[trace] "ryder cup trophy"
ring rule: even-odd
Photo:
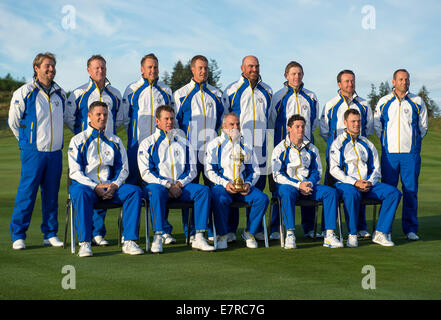
[[[238,152],[240,153],[236,156],[233,156],[233,162],[236,167],[237,165],[238,171],[238,177],[234,179],[233,183],[234,187],[237,192],[242,192],[245,190],[244,186],[244,182],[242,178],[240,178],[240,170],[245,158],[242,152]]]

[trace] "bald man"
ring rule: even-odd
[[[273,92],[270,86],[263,82],[260,75],[260,66],[258,58],[250,55],[243,58],[241,68],[242,73],[240,79],[228,85],[223,94],[223,101],[225,109],[238,115],[240,122],[240,129],[244,138],[245,144],[252,146],[257,157],[259,175],[259,179],[255,185],[259,190],[263,191],[266,183],[266,137],[265,137],[268,126],[269,111]],[[228,228],[229,236],[229,240],[234,240],[238,222],[238,211],[234,210],[231,215]],[[256,234],[256,239],[263,240],[263,235],[260,227]],[[249,215],[249,209],[246,214]]]

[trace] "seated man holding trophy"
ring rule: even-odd
[[[227,249],[227,227],[229,208],[230,203],[235,200],[244,201],[252,205],[249,215],[247,217],[247,228],[242,232],[242,237],[246,242],[247,248],[257,248],[258,246],[254,236],[257,230],[267,209],[269,202],[268,196],[254,186],[259,179],[259,175],[256,171],[257,165],[252,149],[244,145],[240,130],[240,121],[238,116],[233,112],[224,115],[222,126],[222,132],[220,136],[209,142],[206,148],[206,152],[204,173],[211,183],[212,199],[212,205],[214,213],[214,221],[219,237],[217,241],[217,249]]]

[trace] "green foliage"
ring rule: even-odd
[[[10,92],[15,90],[21,86],[25,83],[25,79],[24,78],[21,80],[17,80],[12,77],[10,73],[8,73],[4,78],[0,77],[0,91],[8,91]]]
[[[368,102],[373,111],[375,111],[375,108],[380,98],[390,93],[392,89],[387,81],[380,83],[378,94],[374,84],[371,84],[371,91],[368,95]],[[441,116],[441,112],[439,107],[434,100],[429,97],[429,91],[424,84],[419,91],[417,95],[421,97],[425,103],[428,111],[429,118],[437,117]]]
[[[425,86],[424,84],[418,93],[418,94],[423,100],[424,101],[427,108],[429,117],[439,117],[441,114],[440,115],[440,110],[438,106],[435,102],[434,100],[429,97],[429,92]]]
[[[187,84],[192,78],[192,74],[191,70],[190,61],[189,61],[184,65],[179,59],[174,66],[171,75],[166,71],[163,73],[163,77],[162,81],[168,85],[169,85],[173,92],[177,90]],[[207,82],[220,90],[221,83],[219,83],[221,71],[218,67],[216,60],[212,59],[209,59],[208,72],[208,77]]]

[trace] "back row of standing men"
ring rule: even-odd
[[[347,109],[357,109],[361,115],[361,135],[366,136],[373,134],[374,129],[381,139],[382,151],[382,180],[396,187],[400,174],[403,186],[403,231],[409,239],[417,240],[417,196],[421,141],[427,130],[427,112],[422,99],[408,92],[409,84],[409,73],[403,69],[397,70],[392,77],[393,91],[379,100],[374,116],[366,101],[355,93],[355,74],[349,70],[344,70],[337,75],[338,95],[326,103],[319,120],[319,105],[316,95],[303,86],[303,68],[298,62],[290,62],[285,68],[285,86],[273,95],[272,89],[261,80],[258,59],[253,56],[246,56],[242,61],[240,79],[227,87],[223,93],[208,83],[208,60],[202,56],[195,56],[190,63],[193,77],[189,83],[172,94],[171,89],[165,84],[158,82],[158,60],[154,54],[145,55],[141,61],[141,79],[129,85],[122,96],[106,79],[106,62],[102,56],[92,56],[87,63],[87,70],[90,76],[89,82],[73,91],[67,100],[63,91],[53,80],[55,76],[55,56],[41,54],[34,61],[34,80],[16,91],[12,99],[9,117],[9,125],[18,139],[20,135],[28,138],[18,140],[22,155],[22,176],[11,223],[11,236],[13,241],[24,238],[29,223],[38,186],[42,188],[43,216],[42,232],[46,243],[59,246],[57,235],[57,203],[61,166],[60,160],[63,137],[63,121],[76,134],[87,128],[89,107],[95,100],[107,103],[109,114],[106,130],[113,135],[119,126],[124,125],[128,134],[127,154],[129,163],[129,176],[126,183],[138,184],[139,179],[137,153],[140,142],[155,132],[155,109],[161,105],[172,105],[175,111],[176,126],[182,129],[191,143],[199,150],[204,150],[205,144],[217,136],[223,114],[233,111],[239,116],[241,131],[247,144],[253,147],[261,168],[266,167],[266,129],[274,129],[274,146],[286,137],[287,119],[294,114],[300,114],[306,119],[305,138],[314,141],[312,133],[320,122],[320,134],[327,142],[326,156],[327,168],[329,173],[329,151],[331,143],[345,129],[343,115]],[[40,176],[51,163],[51,172],[39,177],[32,185],[31,197],[20,191],[26,170],[41,165]],[[106,245],[104,219],[105,211],[94,213],[93,231],[94,243]],[[45,99],[49,102],[50,117],[41,109],[27,110],[25,106],[32,99]],[[307,208],[302,208],[302,223],[305,234],[311,234],[313,222]],[[234,237],[238,222],[238,212],[231,212],[228,229],[229,234]],[[278,214],[272,214],[271,235],[277,239]],[[366,236],[366,225],[363,209],[357,231]],[[204,152],[199,152],[196,182],[203,169]],[[262,191],[265,186],[265,176],[261,175],[255,186]],[[169,242],[174,240],[171,236],[171,225],[166,225],[164,231]],[[38,158],[25,163],[31,155],[26,150],[37,151]],[[64,112],[53,112],[62,106]],[[325,180],[330,183],[331,177],[327,174]],[[43,63],[46,59],[54,63]]]

